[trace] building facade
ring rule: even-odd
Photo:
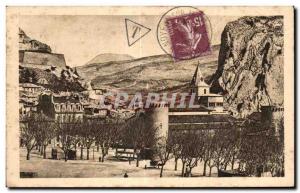
[[[59,123],[63,123],[75,121],[82,121],[83,119],[84,109],[78,97],[79,96],[54,96],[53,94],[49,95],[48,94],[44,94],[40,96],[39,100],[38,111],[43,112],[43,113],[51,118],[53,118]]]

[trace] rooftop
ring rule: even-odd
[[[231,123],[237,121],[237,119],[227,114],[212,114],[208,115],[170,115],[169,118],[169,123],[173,123],[177,124],[177,123],[181,124],[192,123],[203,123],[207,124],[214,123]]]
[[[41,86],[36,85],[32,83],[20,83],[19,85],[20,87],[33,88],[41,88]]]
[[[205,96],[212,97],[223,97],[223,96],[219,94],[209,93],[210,94],[201,95],[201,97],[207,97]]]
[[[171,108],[170,107],[169,112],[208,112],[213,111],[203,106],[200,106],[200,108],[187,108],[189,107],[185,108]]]
[[[53,102],[56,103],[67,103],[65,102],[74,103],[80,103],[80,102],[79,98],[77,98],[70,96],[65,96],[57,97],[53,96]]]

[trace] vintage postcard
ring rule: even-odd
[[[248,7],[158,6],[154,7],[7,7],[7,65],[6,82],[7,88],[6,171],[8,187],[226,187],[295,187],[294,122],[294,7]]]

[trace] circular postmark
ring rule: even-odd
[[[194,7],[188,6],[183,7],[175,7],[169,10],[161,17],[157,26],[157,39],[160,46],[163,51],[167,54],[171,56],[176,60],[183,60],[190,59],[206,55],[211,53],[211,49],[210,44],[212,33],[212,29],[210,21],[208,17],[204,13],[204,12]]]

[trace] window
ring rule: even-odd
[[[223,103],[217,103],[217,106],[223,106]]]
[[[206,94],[206,89],[204,89],[204,94]]]
[[[210,108],[211,107],[215,107],[215,103],[209,103]]]

